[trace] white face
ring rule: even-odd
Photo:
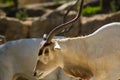
[[[59,63],[56,57],[55,50],[53,45],[49,45],[45,47],[44,48],[38,57],[38,59],[36,67],[34,71],[34,76],[38,78],[39,79],[43,78],[44,77],[50,73],[54,70],[59,66]]]

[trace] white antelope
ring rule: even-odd
[[[42,39],[40,38],[32,38],[30,39],[23,39],[12,41],[7,42],[1,45],[0,46],[0,80],[15,80],[20,77],[23,77],[30,80],[36,80],[36,78],[34,78],[33,73],[34,68],[37,62],[37,58],[39,50],[39,43],[40,43]],[[63,80],[63,78],[65,78],[64,80],[69,80],[71,79],[67,76],[63,74],[61,70],[57,69],[56,71],[51,74],[47,76],[46,76],[45,80],[49,80],[54,79],[58,80],[57,79],[56,75],[57,76],[58,74],[56,73],[61,73],[59,74],[60,78],[59,80]],[[1,39],[5,41],[6,41],[5,38],[6,37],[0,36]],[[61,36],[57,37],[57,36],[54,38],[65,38]]]
[[[87,36],[81,37],[70,38],[64,39],[52,39],[54,35],[63,30],[68,24],[73,22],[77,20],[80,14],[81,10],[80,8],[79,14],[72,20],[61,25],[60,25],[51,31],[45,39],[41,42],[41,46],[40,47],[38,61],[34,71],[34,76],[41,78],[45,77],[46,75],[50,73],[58,67],[60,67],[69,75],[77,78],[81,78],[83,80],[91,80],[89,79],[96,80],[120,80],[120,22],[116,22],[104,25],[99,29],[93,33]],[[84,1],[81,1],[81,6],[83,2]]]
[[[0,46],[0,80],[15,80],[19,77],[21,76],[26,78],[27,79],[32,80],[36,80],[32,74],[33,74],[33,71],[35,66],[37,62],[37,58],[39,49],[39,44],[41,40],[42,39],[22,39],[20,40],[10,41],[5,43],[1,45]]]

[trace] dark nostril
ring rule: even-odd
[[[38,73],[34,72],[34,76],[38,75],[36,74]]]

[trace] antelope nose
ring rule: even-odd
[[[37,72],[34,72],[34,76],[38,75],[37,74]]]

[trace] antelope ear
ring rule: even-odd
[[[58,42],[55,42],[54,49],[61,49],[60,44],[59,46]]]

